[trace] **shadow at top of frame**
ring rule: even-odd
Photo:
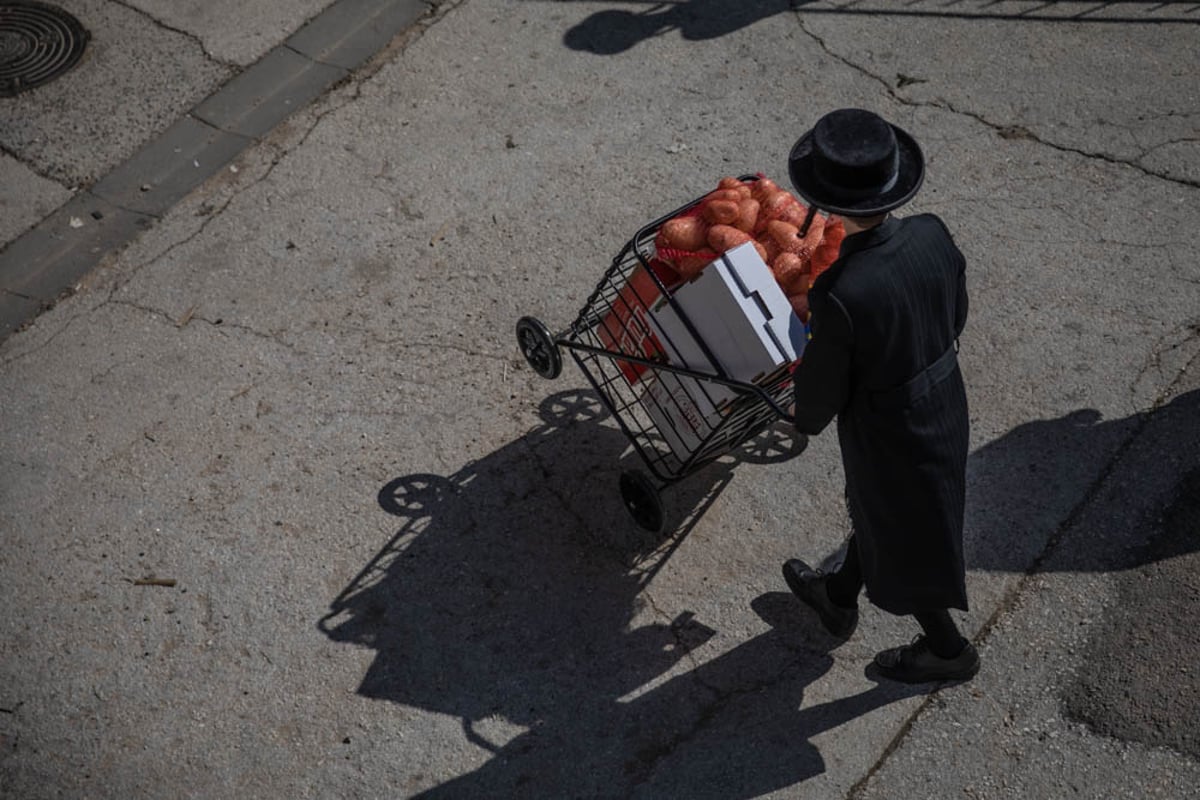
[[[619,8],[597,11],[570,29],[564,36],[564,44],[571,49],[603,55],[618,54],[654,37],[676,30],[687,41],[703,41],[723,36],[780,13],[791,12],[818,15],[836,15],[1057,23],[1149,24],[1200,24],[1200,2],[1098,2],[1086,4],[1056,1],[999,3],[994,0],[912,0],[906,3],[878,2],[874,4],[859,2],[819,6],[804,0],[746,0],[734,4],[726,0],[677,0],[673,2],[655,2],[651,0],[624,0],[620,5],[640,7],[637,11]],[[540,2],[572,2],[576,0],[536,0]]]

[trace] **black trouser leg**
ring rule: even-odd
[[[857,598],[864,585],[856,538],[853,534],[849,540],[845,559],[837,571],[830,575],[826,584],[827,592],[831,601],[836,605],[848,608],[857,607]]]
[[[931,651],[936,655],[942,658],[953,658],[959,655],[967,643],[961,634],[947,609],[937,609],[937,610],[917,612],[913,615],[922,628]]]

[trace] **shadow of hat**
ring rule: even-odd
[[[869,217],[885,213],[906,203],[916,194],[924,178],[924,158],[915,140],[907,133],[871,112],[859,109],[839,109],[825,115],[795,143],[789,156],[789,174],[795,189],[809,203],[827,212],[852,217]]]

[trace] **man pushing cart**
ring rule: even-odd
[[[979,669],[979,655],[953,622],[949,608],[967,610],[962,541],[969,422],[965,389],[957,361],[957,341],[967,318],[965,260],[940,218],[926,214],[899,219],[890,213],[914,198],[924,178],[924,157],[912,136],[867,110],[841,109],[824,116],[795,143],[789,158],[789,178],[809,207],[761,191],[769,182],[759,176],[723,180],[719,189],[640,230],[618,255],[571,326],[557,337],[533,317],[520,320],[517,329],[521,351],[539,374],[552,378],[561,371],[560,347],[569,350],[661,486],[679,480],[783,418],[805,434],[817,435],[836,418],[852,530],[843,564],[829,575],[794,558],[783,565],[785,581],[835,638],[849,639],[858,624],[858,595],[865,589],[873,604],[895,615],[912,615],[923,631],[911,644],[879,652],[872,666],[884,677],[908,683],[971,679]],[[622,498],[638,523],[657,531],[664,523],[656,483],[638,470],[621,475]],[[683,234],[697,227],[702,215],[712,253],[664,248],[667,225]],[[754,353],[747,359],[720,352],[733,334],[715,319],[747,324],[762,335],[738,341]]]

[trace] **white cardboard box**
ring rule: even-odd
[[[747,243],[731,250],[712,262],[692,281],[682,285],[672,293],[674,304],[662,297],[651,306],[648,320],[669,362],[674,365],[709,374],[724,374],[730,379],[741,382],[756,382],[802,355],[807,339],[807,332],[771,272],[751,244]],[[704,382],[707,393],[713,397],[715,408],[735,396],[736,392],[718,384]],[[686,316],[695,332],[689,329],[677,309]],[[717,363],[706,355],[701,340]]]
[[[805,329],[774,277],[750,242],[730,250],[703,269],[695,279],[679,287],[673,294],[676,304],[692,322],[700,337],[729,376],[737,381],[754,382],[801,356],[807,339]],[[665,298],[656,307],[666,304]]]
[[[702,413],[695,399],[697,380],[660,370],[651,378],[644,380],[645,389],[640,400],[658,431],[673,453],[681,462],[697,451],[707,436],[713,431],[722,416],[718,410],[707,414]]]
[[[706,374],[723,374],[739,382],[757,382],[802,355],[808,335],[775,278],[750,242],[731,249],[704,268],[696,278],[673,291],[674,306],[664,297],[651,308],[648,318],[671,364]],[[677,457],[684,459],[694,451],[718,423],[727,405],[739,393],[720,384],[658,370],[647,383],[642,402]],[[691,321],[695,334],[687,328],[676,307]],[[700,344],[701,340],[721,369],[717,369]]]
[[[709,375],[719,375],[720,371],[708,357],[673,306],[664,300],[654,306],[646,318],[658,349],[666,358],[669,364]],[[714,381],[700,380],[683,375],[675,375],[677,379],[686,387],[703,415],[707,416],[720,409],[737,396],[736,391]]]

